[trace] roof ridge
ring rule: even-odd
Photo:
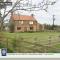
[[[32,16],[30,15],[22,15],[14,14],[12,15],[21,16]]]
[[[33,16],[25,15],[17,15],[15,14],[11,16],[13,20],[35,20],[36,22],[36,20]]]

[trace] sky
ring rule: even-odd
[[[51,4],[48,8],[48,12],[44,11],[45,10],[32,11],[20,11],[20,14],[23,15],[29,15],[34,14],[34,16],[39,23],[44,24],[53,24],[53,20],[52,19],[54,14],[55,16],[55,25],[60,25],[60,0],[58,0],[55,4],[51,6]],[[33,4],[37,4],[43,0],[32,0]],[[12,2],[16,2],[16,0],[12,0]],[[52,1],[54,0],[49,0]],[[26,0],[24,0],[24,1],[25,1]]]

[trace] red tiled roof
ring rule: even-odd
[[[16,20],[37,20],[32,16],[20,15],[21,16],[17,15],[13,15],[12,17],[11,15],[11,19]]]

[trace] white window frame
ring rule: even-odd
[[[21,21],[21,24],[23,24],[23,21]]]
[[[33,21],[29,21],[29,24],[33,24]]]
[[[19,24],[23,24],[23,21],[19,21]]]

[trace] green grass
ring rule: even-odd
[[[49,44],[49,40],[51,40],[51,44],[53,48],[50,48],[48,49],[48,52],[58,52],[58,50],[60,48],[60,44],[59,44],[60,42],[59,42],[59,38],[58,37],[60,35],[60,32],[34,32],[34,33],[27,33],[27,32],[24,32],[24,33],[8,33],[8,32],[3,32],[3,34],[5,38],[8,39],[8,41],[9,42],[8,45],[10,49],[11,50],[13,51],[13,50],[16,50],[16,52],[39,52],[39,51],[36,51],[36,49],[41,50],[41,52],[45,52],[43,51],[44,49],[43,47],[34,46],[34,45],[28,43],[25,43],[25,42],[21,42],[23,40],[23,41],[26,41],[31,43],[37,43],[37,44],[41,44],[45,46],[46,45]],[[51,37],[51,39],[48,38]],[[58,48],[55,50],[55,48]],[[28,48],[26,48],[27,46]],[[17,48],[15,49],[15,48]],[[29,49],[29,48],[31,48]],[[35,48],[37,48],[35,49]],[[32,50],[33,49],[33,51]],[[56,42],[55,41],[56,41]],[[6,43],[6,42],[5,42]],[[55,43],[54,43],[55,42]],[[54,48],[54,49],[53,48]],[[9,50],[9,49],[8,49]],[[42,50],[41,49],[42,49]],[[59,52],[60,52],[60,51]]]
[[[60,34],[59,32],[37,32],[35,33],[5,33],[5,35],[8,39],[9,38],[22,37],[25,41],[34,42],[35,41],[39,43],[45,44],[48,43],[49,37],[50,36],[51,36],[51,40],[54,41],[55,41],[55,40]]]

